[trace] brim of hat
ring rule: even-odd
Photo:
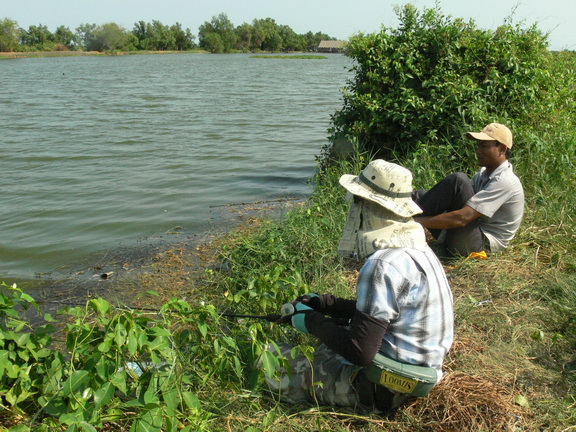
[[[379,194],[363,183],[359,180],[358,176],[345,174],[341,176],[339,182],[346,190],[354,195],[364,198],[376,203],[398,215],[404,217],[410,217],[422,213],[422,209],[410,198],[402,198],[392,199],[384,195]]]
[[[468,138],[481,141],[498,141],[492,137],[483,132],[468,132],[466,135]]]

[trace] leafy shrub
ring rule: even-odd
[[[477,29],[473,21],[466,22],[443,15],[439,8],[418,10],[410,4],[396,10],[401,25],[396,29],[383,28],[379,33],[352,37],[346,54],[355,60],[355,76],[348,84],[344,98],[344,107],[333,116],[332,138],[345,137],[356,137],[367,150],[388,158],[402,158],[417,150],[421,145],[433,146],[442,145],[453,146],[461,141],[463,133],[469,127],[477,128],[494,121],[511,124],[529,115],[531,108],[539,99],[540,76],[545,72],[546,38],[535,26],[525,29],[507,22],[495,31]]]
[[[0,298],[0,403],[2,408],[23,419],[20,425],[11,428],[16,432],[52,430],[62,426],[71,432],[82,430],[91,432],[111,423],[128,426],[133,432],[210,430],[209,423],[213,415],[197,395],[222,383],[221,388],[243,382],[248,364],[262,354],[266,339],[260,323],[238,329],[239,334],[250,334],[255,342],[242,347],[245,338],[222,330],[221,316],[213,306],[200,304],[197,308],[182,300],[169,301],[157,313],[115,309],[104,299],[92,299],[84,307],[66,308],[60,312],[67,323],[64,329],[66,354],[52,336],[56,329],[51,323],[32,327],[24,316],[29,309],[41,311],[34,299],[16,287],[3,285]],[[278,360],[269,358],[264,365],[272,371]],[[234,299],[240,302],[244,296],[240,295]],[[250,353],[247,360],[244,352]]]

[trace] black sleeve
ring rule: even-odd
[[[333,317],[340,318],[353,318],[356,311],[356,300],[349,300],[341,298],[336,297],[331,294],[324,294],[320,296],[321,300],[322,308],[322,312]]]
[[[332,350],[341,355],[347,360],[356,365],[363,366],[370,364],[380,347],[388,326],[387,322],[376,318],[362,312],[355,310],[352,322],[349,328],[340,326],[335,323],[329,318],[317,312],[312,311],[306,312],[306,317],[305,324],[309,332],[317,337]]]

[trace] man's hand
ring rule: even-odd
[[[296,310],[294,314],[292,315],[291,320],[293,327],[305,334],[309,334],[308,330],[305,323],[307,314],[313,312],[314,310],[308,306],[302,303],[296,303],[294,306]]]
[[[322,312],[326,306],[325,296],[320,296],[315,293],[311,293],[303,296],[297,297],[296,302],[302,303],[311,308],[317,311]]]

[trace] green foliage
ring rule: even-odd
[[[47,26],[43,25],[31,25],[27,30],[19,29],[19,37],[21,49],[28,51],[58,51],[73,50],[77,48],[78,44],[79,36],[71,31],[68,27],[63,26],[59,26],[54,33],[51,33]]]
[[[226,52],[225,49],[224,43],[221,36],[215,32],[211,32],[202,37],[200,45],[203,48],[212,53],[220,54]]]
[[[18,39],[19,35],[17,22],[9,19],[5,18],[0,21],[0,52],[11,52],[15,50],[18,46]]]
[[[204,22],[199,28],[199,43],[202,48],[214,53],[230,52],[236,47],[237,37],[234,26],[228,18],[226,14],[222,13],[217,16],[214,16],[210,22]]]
[[[122,423],[137,432],[146,431],[206,430],[213,415],[204,409],[204,403],[198,395],[218,382],[223,386],[244,382],[246,370],[263,351],[263,329],[261,324],[239,328],[239,332],[223,332],[220,315],[213,306],[200,304],[197,308],[182,300],[171,300],[156,314],[114,309],[104,298],[90,300],[84,308],[66,308],[60,312],[67,323],[64,329],[66,354],[59,350],[52,337],[56,330],[50,323],[40,326],[31,326],[24,317],[29,308],[40,311],[35,301],[16,287],[3,285],[0,300],[0,391],[2,408],[28,419],[22,430],[49,430],[60,423],[70,431],[99,429],[109,422]],[[250,297],[254,291],[249,289],[230,298],[234,306]],[[246,330],[252,341],[245,341]],[[268,358],[267,369],[273,363]]]
[[[87,47],[90,42],[89,40],[92,34],[95,30],[97,26],[96,24],[91,24],[85,23],[80,25],[74,30],[76,31],[77,39],[80,45],[83,50],[87,50]]]
[[[190,28],[183,29],[181,24],[178,22],[170,27],[170,31],[173,36],[174,42],[174,49],[181,51],[192,50],[195,46],[195,35],[192,34]]]
[[[116,23],[108,23],[96,26],[92,28],[83,35],[85,49],[89,51],[128,51],[133,48],[134,37]]]
[[[282,37],[280,35],[280,29],[274,19],[270,18],[264,19],[255,19],[252,24],[254,37],[252,41],[251,49],[254,51],[260,50],[271,51],[281,51],[283,43]]]
[[[53,38],[54,36],[54,42],[63,46],[68,50],[73,50],[77,48],[78,42],[78,38],[76,34],[71,31],[68,27],[63,26],[59,26],[54,33]]]
[[[31,26],[28,30],[18,29],[17,22],[7,19],[0,21],[0,51],[13,51],[17,48],[24,51],[76,50],[99,51],[139,50],[152,51],[187,51],[196,48],[195,38],[190,29],[184,29],[180,23],[168,26],[155,19],[150,23],[139,21],[135,23],[132,31],[128,32],[115,23],[108,23],[103,25],[91,24],[82,24],[76,28],[76,33],[71,32],[69,28],[60,25],[52,35],[45,25]],[[307,51],[319,44],[320,40],[333,38],[321,32],[298,35],[287,25],[278,25],[273,18],[255,19],[252,24],[245,23],[235,28],[226,15],[222,13],[199,26],[199,43],[202,48],[214,53],[226,53],[236,51],[282,51],[286,52]]]
[[[314,34],[310,32],[304,35],[298,35],[288,25],[279,25],[273,18],[254,19],[252,24],[245,23],[235,28],[224,13],[214,17],[211,22],[205,22],[199,29],[199,39],[201,47],[212,52],[229,52],[236,50],[245,52],[250,51],[255,52],[262,51],[281,52],[308,51],[323,39],[332,39],[331,37],[320,32]]]
[[[181,24],[177,23],[171,26],[167,26],[154,19],[151,24],[143,21],[136,22],[132,33],[137,39],[136,45],[137,49],[144,50],[162,51],[169,50],[185,51],[194,48],[194,41],[195,37],[189,29],[184,30]]]
[[[29,26],[28,30],[20,29],[20,41],[21,45],[26,47],[28,50],[43,51],[53,50],[55,47],[54,36],[45,25],[38,24],[40,25],[33,25]]]
[[[334,128],[332,132],[334,138],[341,136],[356,137],[369,151],[378,151],[380,156],[397,158],[408,155],[422,146],[448,145],[457,146],[461,144],[463,130],[469,127],[478,128],[494,120],[510,124],[511,120],[524,118],[539,99],[539,80],[545,69],[546,38],[534,27],[525,29],[507,22],[495,31],[477,29],[474,22],[466,22],[443,15],[439,8],[418,10],[410,4],[396,10],[401,25],[396,29],[383,28],[380,33],[352,37],[346,53],[355,60],[355,76],[349,83],[344,98],[344,106],[333,118]]]
[[[576,176],[574,176],[574,165],[576,161],[576,81],[576,55],[572,52],[562,52],[549,57],[546,71],[540,79],[541,96],[538,104],[531,109],[530,116],[526,116],[518,130],[518,140],[520,144],[517,149],[516,168],[528,180],[524,183],[528,198],[537,207],[544,207],[547,213],[551,212],[550,204],[558,205],[553,213],[562,215],[562,207],[567,215],[574,215],[576,209],[574,201],[564,199],[566,190],[573,190],[576,186]]]
[[[51,345],[54,329],[49,323],[32,331],[27,321],[21,316],[31,308],[39,310],[37,305],[31,297],[14,287],[3,286],[11,291],[11,295],[0,291],[0,387],[1,403],[13,407],[17,412],[26,410],[42,385],[47,372],[47,365],[60,362],[61,358],[45,347]],[[47,321],[51,321],[51,317],[46,317]]]

